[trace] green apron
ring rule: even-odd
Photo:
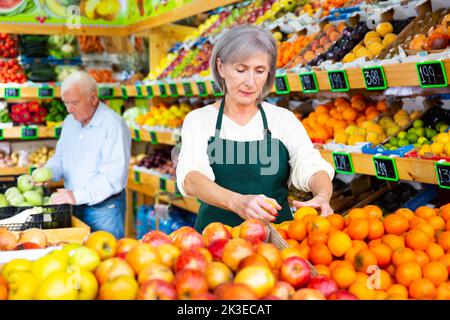
[[[208,151],[209,161],[215,176],[215,182],[222,187],[241,194],[265,195],[276,200],[282,208],[278,213],[275,223],[279,223],[283,221],[292,219],[292,214],[287,200],[288,190],[288,182],[290,171],[288,150],[280,140],[272,138],[267,122],[266,116],[262,106],[258,105],[261,114],[264,127],[264,139],[257,141],[243,141],[243,142],[221,139],[220,134],[224,110],[225,99],[222,99],[216,123],[215,136],[210,138],[208,144]],[[201,202],[195,225],[195,229],[200,233],[209,224],[217,221],[233,227],[242,223],[243,219],[235,213]],[[271,170],[275,166],[278,170]]]

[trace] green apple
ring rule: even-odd
[[[34,298],[37,300],[73,300],[77,299],[78,292],[77,287],[77,282],[76,275],[74,275],[64,271],[56,271],[49,275],[40,285],[35,294]]]
[[[415,134],[416,133],[415,128],[410,128],[407,132],[408,134],[413,133]]]
[[[417,143],[418,141],[418,144],[422,145],[430,143],[429,142],[429,140],[425,137],[419,137]]]
[[[406,139],[400,139],[398,143],[398,147],[402,147],[406,146],[410,144],[408,140]]]
[[[45,280],[50,275],[55,272],[67,270],[66,269],[68,265],[67,260],[64,256],[64,254],[59,252],[60,251],[56,251],[44,256],[33,262],[32,268],[31,270],[34,275],[41,281]]]
[[[39,280],[31,272],[22,270],[14,270],[9,274],[8,279],[8,286],[9,290],[8,297],[9,300],[32,300],[37,289],[39,284]]]
[[[418,135],[415,133],[408,133],[406,137],[407,140],[411,143],[416,143],[418,139]]]
[[[397,146],[398,144],[399,139],[396,137],[392,137],[389,139],[389,143],[393,146]]]
[[[9,278],[10,274],[14,271],[31,271],[32,263],[32,261],[24,259],[14,259],[5,264],[2,269],[2,273],[1,274],[6,281],[9,282]]]
[[[432,139],[436,134],[437,136],[437,131],[431,128],[425,128],[425,137],[428,139]]]
[[[423,127],[424,123],[423,120],[418,119],[413,122],[413,127],[415,128],[419,128]]]
[[[406,138],[407,132],[403,131],[400,131],[397,135],[398,138],[400,139],[404,139]]]
[[[96,251],[90,248],[81,246],[81,247],[73,249],[69,254],[69,265],[74,265],[78,266],[83,269],[91,272],[96,269],[100,262],[100,258]]]
[[[442,133],[446,131],[449,127],[449,125],[445,124],[441,126],[439,130],[440,133]]]
[[[415,129],[415,133],[420,137],[424,137],[425,135],[425,129],[421,127],[422,128],[417,128]]]

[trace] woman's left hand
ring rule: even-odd
[[[298,209],[302,207],[307,207],[305,206],[316,208],[320,208],[321,213],[320,214],[320,215],[325,217],[329,215],[333,214],[333,210],[331,207],[327,198],[321,195],[318,195],[313,198],[312,199],[305,202],[295,201],[293,201],[293,205]]]

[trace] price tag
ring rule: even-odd
[[[374,67],[370,67],[362,68],[363,75],[365,83],[366,89],[369,90],[383,90],[387,88],[387,84],[386,79],[384,72],[384,70],[382,66],[372,66]]]
[[[143,95],[142,91],[142,87],[138,85],[136,85],[137,98],[138,97],[142,97]]]
[[[175,83],[171,83],[170,85],[169,83],[169,88],[170,96],[173,97],[177,97],[179,96],[177,86]]]
[[[302,92],[309,93],[313,93],[318,92],[318,86],[316,77],[315,72],[306,72],[308,73],[303,73],[299,74],[299,78],[301,83],[302,91]]]
[[[28,140],[38,139],[38,129],[34,127],[31,127],[23,126],[21,130],[21,139]]]
[[[38,168],[35,166],[30,166],[29,171],[29,175],[32,175],[33,171],[34,171]]]
[[[127,90],[125,86],[123,86],[122,88],[121,86],[122,95],[124,98],[128,98]]]
[[[420,62],[416,64],[417,71],[418,73],[420,86],[423,88],[431,88],[446,87],[448,83],[445,69],[444,65],[442,61],[428,61],[426,62]]]
[[[20,88],[15,88],[8,87],[4,88],[4,98],[7,99],[11,99],[20,98]]]
[[[350,154],[345,152],[333,152],[332,155],[335,168],[335,169],[338,173],[349,174],[354,174],[354,169],[352,159]]]
[[[347,77],[346,72],[345,70],[338,70],[336,71],[328,71],[328,76],[331,89],[332,92],[340,92],[349,91],[349,86]]]
[[[114,97],[114,88],[110,87],[99,87],[99,97],[102,98],[110,98]]]
[[[134,129],[134,140],[139,142],[140,140],[141,142],[140,134],[140,130],[138,129]]]
[[[398,181],[398,174],[395,161],[394,159],[389,157],[383,156],[374,156],[373,159],[374,164],[375,168],[375,171],[377,178],[384,180],[394,181]]]
[[[134,171],[134,180],[136,183],[140,183],[141,181],[140,172],[138,171]]]
[[[175,182],[175,195],[178,196],[182,196],[182,195],[178,187],[177,182]]]
[[[160,178],[160,190],[164,191],[165,192],[167,191],[166,180],[165,178],[161,177]]]
[[[286,75],[275,76],[275,89],[277,94],[288,94],[290,93],[290,89],[288,81]]]
[[[200,97],[204,97],[208,95],[207,88],[206,89],[206,84],[203,82],[198,82],[196,83],[198,91]]]
[[[4,134],[3,129],[0,128],[0,140],[3,140],[4,138]]]
[[[187,97],[189,97],[193,96],[193,93],[191,84],[188,82],[186,82],[182,84],[183,86],[184,91],[184,95]]]
[[[223,96],[223,94],[220,88],[215,82],[215,81],[210,80],[212,81],[210,81],[213,91],[213,95],[217,97],[219,96]]]
[[[160,93],[160,97],[167,97],[167,93],[166,88],[164,84],[158,84],[158,86]]]
[[[450,189],[450,163],[448,162],[437,162],[436,161],[435,166],[437,177],[437,179],[439,187],[447,189]]]
[[[38,89],[38,97],[41,98],[53,98],[54,96],[54,88],[52,87],[42,87]]]
[[[151,131],[149,132],[150,136],[150,139],[152,144],[158,144],[157,135],[155,131]]]
[[[59,138],[61,134],[62,128],[63,127],[55,127],[54,130],[54,136],[55,138]]]
[[[152,97],[153,99],[154,93],[152,86],[146,86],[147,93],[147,97],[151,99]]]

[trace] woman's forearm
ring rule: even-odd
[[[327,200],[328,201],[331,199],[333,191],[332,181],[326,171],[318,171],[310,178],[309,183],[309,187],[314,196],[320,196]]]

